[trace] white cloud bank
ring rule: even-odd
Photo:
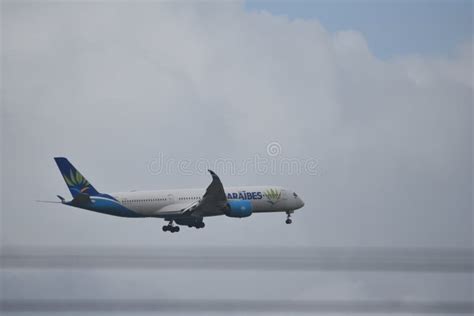
[[[401,246],[472,246],[472,115],[473,95],[472,42],[459,47],[451,57],[402,56],[392,60],[380,60],[372,55],[362,34],[352,30],[330,34],[316,21],[290,20],[265,13],[246,13],[240,3],[227,4],[83,3],[3,3],[2,8],[2,70],[3,74],[2,117],[2,243],[32,245],[222,245]],[[147,172],[146,163],[160,152],[175,158],[232,157],[239,161],[262,151],[270,141],[279,141],[286,157],[316,157],[319,171],[316,176],[254,175],[222,178],[225,184],[276,183],[294,188],[306,200],[306,207],[295,215],[294,225],[285,227],[283,214],[257,215],[240,221],[226,218],[208,220],[205,231],[184,230],[178,234],[162,234],[159,220],[129,220],[65,208],[34,204],[33,200],[67,192],[51,158],[57,155],[67,155],[97,188],[108,192],[136,188],[158,188],[208,185],[209,177],[171,175],[153,176]],[[329,285],[341,297],[382,297],[388,293],[413,298],[447,297],[466,298],[473,291],[469,279],[436,278],[427,286],[397,275],[379,279],[367,277],[365,283],[346,275],[309,278],[309,285],[300,277],[260,274],[253,281],[229,275],[225,285],[214,276],[203,272],[200,277],[216,291],[248,288],[250,283],[264,297],[270,283],[273,295],[281,294],[285,284],[295,296],[308,297],[324,293]],[[194,279],[174,277],[168,287],[160,287],[154,280],[113,274],[67,275],[43,291],[50,275],[25,274],[30,282],[17,282],[14,273],[3,277],[10,297],[22,297],[26,294],[60,295],[71,286],[77,294],[129,295],[131,288],[121,289],[115,282],[122,280],[136,290],[171,298],[179,288],[180,295],[195,295]]]
[[[122,230],[132,226],[138,235],[125,241],[101,236],[98,242],[141,242],[148,232],[158,233],[160,223],[148,220],[147,224],[36,205],[31,200],[52,196],[65,189],[52,161],[54,155],[67,155],[101,190],[110,191],[137,188],[155,188],[207,185],[207,177],[151,176],[145,164],[161,151],[175,158],[215,158],[221,156],[243,159],[263,150],[269,141],[278,141],[288,157],[315,157],[318,161],[319,175],[297,177],[248,175],[223,179],[225,183],[277,183],[295,188],[305,198],[307,207],[296,216],[298,233],[279,226],[283,216],[258,216],[245,222],[229,221],[234,233],[220,240],[225,243],[247,243],[249,234],[262,243],[397,245],[428,245],[467,246],[471,244],[472,222],[472,42],[455,49],[452,57],[401,56],[392,60],[380,60],[372,55],[362,34],[352,30],[331,34],[315,20],[292,20],[266,13],[245,12],[240,3],[222,4],[196,4],[24,3],[3,3],[3,105],[2,120],[3,142],[3,241],[8,243],[57,242],[67,234],[66,242],[95,243],[104,222]],[[213,235],[221,232],[217,220],[202,237],[205,242],[214,243]],[[71,231],[78,233],[85,229],[91,234],[78,241]],[[288,235],[286,241],[274,240],[281,229]],[[47,226],[49,232],[40,241],[35,236]],[[191,237],[181,234],[179,243],[188,243]],[[48,227],[48,221],[60,223],[63,228]],[[268,236],[261,236],[261,229],[271,232]],[[77,225],[70,227],[71,215]],[[42,211],[40,218],[31,219]]]

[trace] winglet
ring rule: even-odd
[[[219,178],[216,173],[215,174],[212,170],[208,169],[208,171],[211,175],[213,178],[214,179],[215,178],[219,179]]]
[[[204,193],[203,199],[207,199],[208,198],[210,194],[214,194],[217,200],[222,201],[227,201],[227,200],[222,183],[217,174],[212,171],[212,170],[208,169],[208,171],[211,175],[212,177],[212,181],[211,183],[206,190],[205,195]]]

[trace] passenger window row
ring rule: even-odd
[[[197,200],[200,198],[198,197],[180,197],[179,200]]]
[[[156,198],[154,199],[143,199],[123,200],[123,203],[134,203],[147,202],[164,201],[168,200],[165,198]],[[197,200],[200,198],[198,197],[180,197],[179,200]]]
[[[123,200],[124,203],[130,203],[145,202],[149,202],[162,201],[166,201],[166,198],[156,198],[154,199],[143,199],[127,200]]]

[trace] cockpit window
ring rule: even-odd
[[[293,191],[293,196],[296,198],[299,196],[294,192]]]

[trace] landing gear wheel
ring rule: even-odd
[[[170,220],[168,225],[163,226],[162,228],[163,232],[167,232],[168,231],[172,233],[177,232],[179,232],[180,229],[179,226],[174,226],[173,224],[173,220]]]
[[[293,212],[288,211],[287,213],[286,211],[287,217],[287,218],[285,222],[287,224],[291,224],[292,222],[291,217],[291,213]]]
[[[287,224],[291,224],[292,222],[292,220],[288,218],[285,222]]]

